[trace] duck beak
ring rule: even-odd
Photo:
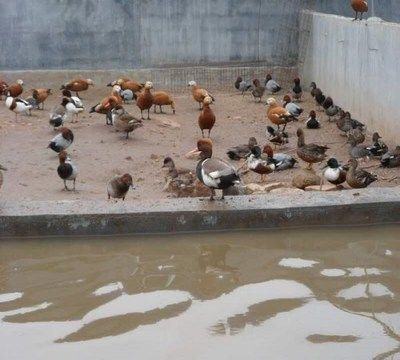
[[[7,171],[7,168],[6,168],[1,165],[0,166],[0,170]]]
[[[185,157],[189,159],[197,158],[201,153],[201,151],[200,151],[196,148],[192,150],[185,154]]]

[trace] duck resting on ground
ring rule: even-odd
[[[239,160],[244,158],[248,155],[251,150],[253,146],[257,145],[257,141],[254,137],[250,137],[248,143],[232,147],[228,149],[226,153],[231,160]]]
[[[381,156],[388,152],[388,148],[386,144],[383,141],[379,133],[375,132],[372,137],[373,145],[368,147],[367,149],[370,151],[373,156]]]
[[[197,148],[187,154],[197,154],[201,157],[196,167],[196,174],[200,182],[201,182],[211,190],[211,195],[210,200],[214,200],[215,192],[216,188],[222,190],[222,195],[221,200],[225,198],[223,197],[230,187],[241,183],[239,175],[236,169],[230,164],[218,158],[212,157],[213,148],[211,139],[204,138],[197,141]]]
[[[293,102],[292,101],[291,97],[289,95],[285,95],[283,98],[283,106],[291,115],[295,117],[299,117],[302,113],[304,111],[300,106]]]
[[[389,151],[382,156],[381,161],[381,166],[384,167],[392,168],[396,167],[400,167],[400,146],[395,146],[397,147],[393,151]]]
[[[365,188],[371,184],[372,182],[377,181],[377,176],[366,171],[366,170],[362,169],[358,169],[358,163],[356,159],[350,159],[348,165],[349,163],[349,169],[346,176],[346,180],[349,186],[353,188]]]
[[[276,146],[281,146],[286,144],[289,142],[289,138],[288,133],[282,130],[276,129],[270,126],[267,126],[266,134],[268,138],[268,139],[275,147],[276,149]]]
[[[347,169],[347,167],[341,166],[338,162],[336,158],[330,158],[324,168],[323,175],[324,179],[325,179],[330,183],[337,186],[340,185],[346,181]]]
[[[295,159],[291,156],[287,154],[281,153],[274,153],[272,147],[268,145],[264,145],[263,151],[262,158],[269,161],[270,162],[274,163],[275,167],[275,171],[281,171],[293,168],[297,160]]]
[[[251,150],[251,152],[246,159],[246,163],[249,169],[254,172],[261,176],[261,182],[266,182],[266,175],[272,173],[276,169],[275,163],[272,158],[263,159],[261,149],[259,146],[254,146]]]

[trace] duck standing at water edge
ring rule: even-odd
[[[132,176],[127,173],[121,176],[116,175],[113,179],[110,180],[107,186],[107,192],[109,201],[111,199],[109,198],[122,199],[124,202],[127,192],[128,194],[129,188],[130,188],[134,189]]]
[[[196,175],[201,182],[211,190],[211,194],[210,201],[214,200],[215,192],[216,188],[222,190],[222,195],[221,200],[224,199],[225,191],[236,184],[240,184],[241,181],[237,171],[232,165],[218,158],[212,158],[213,148],[211,139],[200,139],[197,143],[197,148],[188,153],[187,155],[192,155],[196,154],[200,156],[200,160],[197,165],[196,170]]]

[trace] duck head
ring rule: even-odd
[[[71,100],[67,97],[63,97],[61,103],[61,105],[65,107],[70,101]]]
[[[299,85],[300,83],[300,79],[301,78],[297,77],[293,80],[295,84],[295,85]]]
[[[252,147],[257,145],[257,141],[255,137],[250,137],[248,141],[248,144],[249,148],[253,148]]]
[[[171,157],[165,157],[164,159],[162,168],[168,168],[166,169],[171,170],[175,168],[175,166],[174,162]]]
[[[277,103],[276,99],[271,97],[272,98],[268,98],[267,101],[266,105],[270,106],[274,106],[278,104]]]
[[[203,100],[203,104],[206,105],[210,105],[213,101],[211,97],[210,96],[206,96]]]
[[[243,80],[244,79],[240,76],[238,76],[236,82],[242,82]]]
[[[310,87],[312,89],[316,89],[317,87],[316,83],[315,82],[311,82]]]
[[[94,86],[94,83],[92,79],[87,79],[86,81],[88,85]]]
[[[313,110],[311,110],[309,114],[309,115],[311,118],[315,118],[316,116],[316,112]]]
[[[132,187],[130,188],[134,189],[132,176],[130,174],[126,173],[120,177],[120,182],[128,187]]]
[[[358,161],[354,158],[350,158],[347,164],[350,168],[355,169],[358,167]]]
[[[153,88],[153,83],[149,81],[146,81],[144,88],[147,90],[149,90]]]
[[[17,85],[18,83],[21,87],[24,83],[22,79],[18,79],[17,81]]]
[[[193,80],[191,81],[189,81],[188,85],[189,87],[193,87],[197,85],[197,83]]]
[[[291,98],[290,95],[285,95],[283,98],[283,103],[286,104],[290,103],[291,102]]]
[[[339,168],[340,166],[336,158],[330,158],[327,162],[326,166],[323,168],[329,167],[335,169]]]
[[[62,96],[60,97],[66,97],[70,98],[72,95],[70,91],[66,89],[63,89],[62,92]]]
[[[272,158],[273,156],[273,150],[271,146],[269,145],[265,145],[263,149],[263,153],[267,154],[269,158]]]
[[[58,156],[60,163],[61,164],[65,163],[66,159],[67,161],[68,156],[66,151],[62,150],[58,155]]]
[[[74,136],[71,130],[67,128],[62,128],[61,131],[61,133],[64,139],[71,141],[73,141],[74,137]]]
[[[193,158],[196,157],[201,160],[204,160],[208,158],[211,158],[212,154],[212,142],[211,140],[207,138],[203,138],[203,139],[198,140],[196,148],[186,154],[185,157],[189,158]]]
[[[266,77],[266,81],[272,80],[272,78],[271,74],[267,74]]]

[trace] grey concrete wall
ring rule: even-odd
[[[315,81],[324,92],[332,96],[335,102],[343,108],[349,110],[354,117],[367,124],[370,131],[378,131],[385,139],[393,144],[398,144],[400,137],[400,128],[398,124],[398,92],[400,81],[400,24],[370,21],[354,22],[349,18],[323,14],[305,12],[302,18],[302,27],[310,27],[310,33],[302,32],[306,38],[302,42],[305,48],[304,61],[302,65],[302,73],[305,81]]]
[[[181,65],[193,65],[232,62],[256,62],[260,61],[282,65],[294,65],[297,60],[297,32],[287,28],[288,24],[296,24],[302,0],[291,0],[291,6],[280,0],[80,0],[14,0],[0,2],[0,70],[31,69],[110,69]]]

